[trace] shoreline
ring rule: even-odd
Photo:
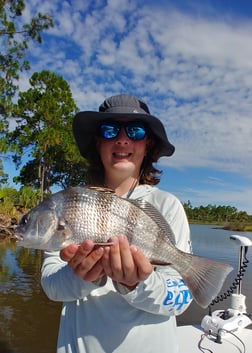
[[[190,221],[189,219],[189,224],[207,225],[212,226],[213,226],[213,229],[221,229],[231,231],[248,232],[252,232],[252,225],[251,223],[225,222],[227,223],[209,222],[204,222]]]

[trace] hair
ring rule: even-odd
[[[150,141],[149,148],[147,145],[147,154],[144,159],[142,163],[139,184],[157,185],[160,181],[160,177],[163,172],[154,167],[154,163],[157,162],[158,156],[160,149],[160,143],[154,136],[150,136]],[[104,167],[101,160],[98,152],[96,148],[95,137],[90,145],[90,146],[87,158],[89,166],[86,176],[86,182],[88,185],[99,186],[103,186],[104,182]]]

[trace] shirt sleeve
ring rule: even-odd
[[[86,282],[76,275],[67,263],[60,259],[59,252],[45,252],[44,260],[41,271],[41,284],[43,289],[46,294],[51,300],[58,301],[71,301],[75,300],[80,299],[88,295],[91,291],[99,286],[103,286],[106,282],[106,278],[101,279],[100,283],[96,282]]]
[[[189,306],[192,300],[192,296],[184,281],[176,271],[172,269],[157,269],[144,281],[139,283],[133,291],[129,291],[126,287],[118,283],[113,283],[116,289],[130,305],[138,309],[154,314],[168,316],[175,316],[182,314]]]

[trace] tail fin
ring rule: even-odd
[[[206,308],[217,295],[220,291],[227,276],[233,269],[230,265],[220,262],[201,257],[187,254],[191,257],[190,265],[185,272],[181,274],[191,293],[195,300],[201,307]]]

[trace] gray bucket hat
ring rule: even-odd
[[[120,118],[127,117],[131,119],[136,119],[144,122],[148,127],[156,138],[160,145],[159,152],[157,157],[166,156],[170,156],[175,152],[175,147],[169,142],[163,124],[159,119],[152,115],[151,115],[147,105],[142,101],[132,95],[126,94],[120,94],[106,99],[99,107],[99,112],[91,111],[86,111],[77,113],[73,121],[73,133],[78,147],[82,156],[89,159],[90,151],[93,147],[94,139],[97,130],[98,124],[107,119],[114,119],[119,120]]]

